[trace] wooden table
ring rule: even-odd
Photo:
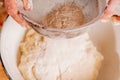
[[[2,66],[1,61],[0,63],[0,80],[9,80],[6,75]]]

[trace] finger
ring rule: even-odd
[[[28,11],[32,9],[33,5],[32,4],[32,0],[22,0],[23,2],[24,9]]]
[[[120,16],[116,15],[114,15],[113,14],[112,19],[119,21],[120,21]]]
[[[11,15],[20,25],[28,28],[29,25],[27,23],[23,18],[21,15],[22,14],[17,13],[19,14],[14,14],[14,16]]]
[[[114,15],[109,19],[116,25],[120,25],[120,16],[116,15]]]
[[[109,0],[107,9],[106,9],[104,14],[103,19],[108,19],[113,15],[114,11],[120,3],[120,0]]]
[[[28,27],[26,26],[28,26],[26,22],[19,13],[18,9],[17,0],[5,0],[5,3],[6,9],[9,15],[13,17],[20,25]]]

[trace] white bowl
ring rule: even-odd
[[[100,73],[97,80],[120,80],[120,25],[115,26],[110,22],[103,23],[99,21],[91,25],[91,29],[90,27],[89,32],[91,39],[99,51],[103,54],[104,58],[103,64],[101,68]],[[13,80],[23,80],[23,78],[20,73],[17,66],[17,53],[19,48],[19,44],[20,42],[23,38],[26,31],[26,29],[22,27],[18,24],[10,17],[8,17],[8,18],[5,22],[2,29],[1,36],[1,59],[4,67],[9,77]]]

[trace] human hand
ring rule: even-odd
[[[108,5],[104,13],[104,17],[103,15],[102,19],[105,20],[112,18],[112,19],[120,21],[120,16],[119,16],[115,14],[114,13],[115,10],[120,3],[120,0],[109,0],[108,3]]]
[[[4,1],[2,0],[0,0],[0,30],[2,25],[3,25],[3,23],[7,16],[8,15],[4,6]]]
[[[8,14],[14,18],[19,24],[23,26],[28,27],[28,26],[27,22],[23,19],[19,11],[18,12],[18,7],[17,0],[5,0],[5,4]],[[31,0],[22,0],[24,9],[29,11],[31,8],[32,7]]]

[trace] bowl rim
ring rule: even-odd
[[[6,69],[4,65],[4,64],[1,54],[1,50],[0,53],[0,60],[3,70],[5,73],[5,74],[9,80],[13,80],[12,79],[10,76],[10,75]],[[0,41],[1,43],[1,33],[2,29],[1,28],[0,35]],[[4,21],[5,22],[8,18],[9,17],[8,15]],[[2,26],[3,26],[3,25],[2,24]],[[0,44],[0,45],[1,45],[2,44]]]
[[[91,21],[88,23],[84,25],[82,25],[82,26],[78,28],[74,28],[73,30],[71,29],[66,30],[68,29],[65,30],[61,29],[48,28],[46,29],[45,27],[46,30],[51,31],[58,31],[59,30],[61,32],[67,32],[76,31],[82,29],[89,26],[86,25],[89,25],[95,22],[101,17],[103,16],[104,12],[104,11],[106,8],[106,6],[105,6],[103,11],[102,11],[100,15],[99,15]],[[4,64],[1,54],[1,50],[0,52],[0,60],[3,70],[5,73],[5,74],[9,80],[13,80],[10,76],[10,75],[6,69],[4,65]],[[9,16],[8,15],[4,22],[8,19]],[[35,24],[38,25],[40,24]],[[82,27],[82,28],[81,29],[81,27]],[[43,28],[42,27],[42,29],[43,29]],[[2,29],[1,28],[1,30],[2,30]],[[1,35],[1,32],[0,34]],[[1,36],[0,37],[1,39]],[[0,41],[1,41],[1,40],[0,39]]]
[[[9,80],[13,80],[9,73],[8,73],[9,71],[7,71],[6,67],[4,66],[4,61],[3,61],[3,58],[1,54],[1,51],[0,51],[0,61],[1,61],[2,67],[7,77],[8,77]],[[8,19],[8,16],[5,21]],[[1,38],[1,36],[0,37]],[[0,40],[2,40],[0,39]],[[0,34],[1,34],[1,33]],[[1,42],[1,41],[0,41]]]

